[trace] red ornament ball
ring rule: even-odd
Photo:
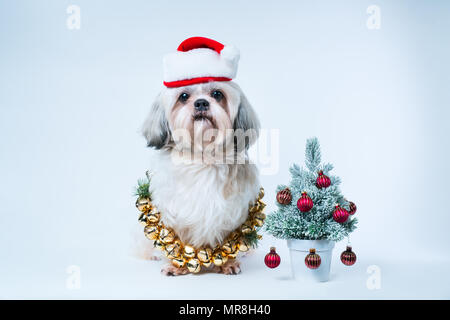
[[[319,255],[315,252],[315,249],[310,249],[310,251],[308,255],[306,256],[305,261],[305,265],[310,269],[318,269],[321,263],[321,259]]]
[[[352,251],[352,247],[351,246],[347,246],[346,250],[342,252],[340,258],[343,264],[347,266],[351,266],[356,263],[356,254]]]
[[[281,261],[281,260],[280,256],[276,253],[276,251],[275,247],[271,247],[270,250],[271,251],[267,254],[266,255],[264,261],[267,267],[271,268],[275,268],[279,266]]]
[[[318,173],[318,176],[316,180],[316,185],[319,189],[324,188],[326,188],[330,186],[331,185],[331,181],[329,177],[325,175],[324,175],[322,170],[321,169]]]
[[[306,212],[310,211],[313,207],[313,203],[312,199],[308,196],[306,192],[302,192],[302,196],[298,199],[297,204],[298,209],[302,212]]]
[[[292,195],[289,188],[285,188],[285,189],[278,192],[276,198],[279,204],[286,205],[292,202]]]
[[[353,202],[349,201],[349,209],[348,213],[351,215],[355,214],[357,210],[357,206]]]
[[[349,216],[349,215],[348,211],[338,205],[336,205],[336,208],[333,213],[333,218],[336,222],[341,223],[342,223],[346,222]]]

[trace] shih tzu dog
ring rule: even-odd
[[[257,140],[259,128],[259,119],[238,85],[231,81],[236,75],[239,56],[237,49],[206,38],[194,37],[186,40],[180,45],[177,52],[167,55],[164,59],[164,88],[154,102],[142,130],[148,145],[154,149],[153,156],[150,167],[153,174],[150,186],[153,202],[161,213],[161,219],[164,224],[174,230],[181,241],[195,247],[208,246],[213,248],[244,222],[247,218],[249,204],[257,197],[260,187],[258,169],[247,160],[247,149]],[[240,272],[240,266],[237,260],[231,259],[222,267],[215,267],[215,271],[227,274],[236,274]],[[179,275],[188,273],[187,269],[168,264],[161,271],[167,275]]]

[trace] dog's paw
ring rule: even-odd
[[[233,259],[234,260],[230,260],[222,266],[218,267],[216,267],[216,271],[219,273],[222,273],[228,275],[236,275],[240,273],[241,273],[240,264],[237,260]]]
[[[167,264],[169,265],[165,265],[161,270],[161,272],[163,275],[170,276],[175,276],[184,275],[189,273],[189,270],[186,268],[180,268],[176,267],[171,264]]]

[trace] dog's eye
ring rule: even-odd
[[[185,92],[184,92],[179,96],[179,100],[183,102],[186,102],[188,100],[189,96],[189,94]]]
[[[213,90],[215,91],[212,91],[211,95],[215,100],[219,101],[223,98],[223,94],[222,92],[218,90]]]

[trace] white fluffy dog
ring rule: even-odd
[[[189,243],[195,247],[206,246],[214,247],[247,219],[249,203],[255,202],[260,186],[258,169],[247,160],[247,150],[257,139],[260,124],[257,115],[238,85],[231,81],[210,81],[182,86],[164,88],[156,99],[144,124],[142,131],[149,147],[155,149],[150,166],[153,173],[150,186],[153,202],[161,213],[161,220],[168,227],[172,228],[183,243]],[[214,270],[227,274],[236,274],[240,272],[239,261],[230,260],[224,265]],[[165,275],[178,275],[188,273],[187,269],[175,267],[169,264],[161,269]]]
[[[152,159],[151,168],[154,173],[151,182],[150,190],[152,194],[153,202],[161,213],[161,219],[166,226],[173,228],[182,241],[197,247],[207,245],[214,247],[247,219],[249,204],[256,199],[260,187],[258,171],[255,165],[248,163],[247,159],[239,161],[238,153],[245,151],[235,147],[234,130],[240,129],[245,132],[250,129],[257,131],[260,125],[256,114],[237,84],[230,82],[210,82],[179,88],[165,88],[156,100],[143,127],[143,133],[149,146],[158,150]],[[239,263],[235,260],[231,260],[217,271],[232,274],[240,272]],[[174,275],[187,273],[186,269],[181,269],[168,265],[162,271],[167,274]],[[207,145],[224,145],[224,157],[208,151]],[[189,143],[182,139],[174,139],[173,132],[181,132],[184,138],[183,131],[189,133],[192,138]],[[214,141],[198,138],[207,135],[208,129],[217,129]],[[244,148],[247,149],[256,139],[256,134],[247,134]]]

